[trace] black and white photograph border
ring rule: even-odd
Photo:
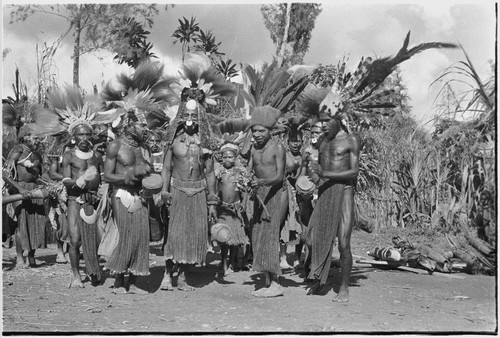
[[[265,88],[264,74],[287,74],[288,83],[304,76],[302,92],[293,97],[281,113],[290,121],[301,120],[304,145],[312,141],[311,130],[325,110],[342,123],[342,132],[355,135],[361,142],[356,164],[352,232],[347,238],[353,258],[346,303],[335,301],[343,285],[340,227],[327,253],[328,276],[322,292],[314,292],[305,260],[315,251],[304,242],[297,256],[296,248],[305,230],[299,224],[297,241],[281,234],[279,285],[283,295],[257,298],[254,292],[268,285],[267,275],[252,269],[252,261],[240,246],[236,255],[242,267],[221,273],[221,243],[209,237],[205,261],[192,266],[187,275],[188,288],[162,288],[166,269],[164,240],[169,230],[149,241],[149,276],[133,276],[138,292],[114,293],[115,275],[105,268],[109,257],[99,256],[100,280],[97,284],[87,273],[83,254],[78,258],[83,287],[70,287],[73,276],[68,255],[61,258],[48,206],[44,242],[25,266],[17,261],[15,233],[20,219],[14,203],[2,203],[2,334],[27,336],[80,334],[85,335],[387,335],[498,335],[496,210],[497,206],[496,106],[498,2],[494,1],[395,1],[297,1],[291,2],[247,1],[238,4],[231,1],[84,2],[90,8],[99,4],[117,6],[105,15],[84,16],[82,31],[77,30],[75,13],[84,12],[81,1],[2,1],[3,199],[17,189],[6,171],[10,152],[16,147],[22,125],[38,122],[29,109],[36,105],[50,109],[46,93],[55,88],[79,87],[84,95],[99,94],[108,83],[116,85],[120,73],[132,77],[138,65],[137,48],[149,59],[160,63],[165,77],[180,77],[191,52],[202,54],[240,93],[230,99],[206,95],[218,105],[205,104],[207,113],[221,119],[250,121],[257,102],[255,80]],[[115,40],[132,19],[143,31],[135,50]],[[178,102],[162,108],[167,121],[176,121],[178,109],[188,106]],[[304,105],[322,92],[322,97],[311,116]],[[18,188],[19,200],[36,199],[40,191],[23,192]],[[289,153],[289,133],[282,139],[277,131],[281,149]],[[212,37],[210,51],[201,41]],[[318,199],[318,188],[310,196],[314,204]],[[327,175],[319,157],[320,174]],[[284,94],[275,88],[270,97]],[[40,138],[47,144],[52,135]],[[165,153],[169,146],[163,134]],[[195,25],[194,33],[185,30]]]

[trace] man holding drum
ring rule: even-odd
[[[140,194],[142,186],[142,180],[150,174],[151,168],[144,158],[143,153],[145,146],[144,138],[146,123],[144,112],[140,110],[128,110],[122,118],[123,131],[118,139],[108,144],[104,166],[104,180],[112,186],[111,201],[115,220],[118,228],[119,240],[114,250],[106,264],[106,268],[115,274],[114,292],[146,294],[148,292],[140,289],[136,286],[137,276],[149,275],[149,214],[146,201]],[[124,273],[129,273],[128,283],[125,283]]]
[[[90,277],[93,285],[97,285],[101,277],[97,254],[97,250],[99,241],[96,222],[89,224],[82,219],[81,213],[93,213],[98,202],[97,191],[101,182],[102,158],[92,150],[90,139],[92,132],[92,126],[85,120],[78,120],[68,127],[68,132],[75,142],[75,147],[63,154],[62,168],[64,177],[62,181],[68,192],[67,213],[68,227],[70,240],[69,255],[73,276],[69,287],[83,288],[79,270],[80,246],[82,249],[87,273]]]

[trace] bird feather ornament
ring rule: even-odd
[[[422,43],[414,47],[408,49],[410,33],[409,31],[401,48],[396,55],[377,59],[367,58],[362,58],[358,66],[352,74],[345,74],[345,61],[339,69],[337,79],[331,90],[325,98],[320,104],[320,110],[325,111],[331,116],[348,122],[364,118],[370,118],[366,115],[367,110],[372,113],[378,112],[372,108],[390,108],[395,106],[390,100],[392,93],[381,86],[385,79],[395,70],[398,65],[425,50],[437,48],[457,48],[456,44],[438,42]]]
[[[165,124],[168,120],[165,110],[169,107],[179,104],[180,100],[180,91],[175,89],[178,82],[177,78],[173,77],[166,77],[164,74],[164,65],[158,62],[143,62],[137,68],[133,74],[129,75],[122,73],[106,84],[101,94],[102,98],[110,105],[115,108],[108,111],[100,112],[97,118],[103,121],[110,122],[114,128],[119,125],[122,121],[123,116],[128,112],[144,115],[149,128],[155,128]]]
[[[181,90],[185,88],[196,88],[203,91],[205,95],[204,103],[212,105],[217,105],[215,98],[219,96],[235,96],[237,93],[236,87],[231,83],[226,81],[223,75],[213,67],[210,59],[205,54],[188,53],[185,58],[184,62],[179,73],[180,76],[179,83]]]
[[[277,69],[277,63],[273,62],[263,73],[258,73],[252,66],[248,65],[244,68],[244,74],[249,83],[248,89],[242,92],[243,96],[250,106],[251,111],[256,107],[268,105],[279,110],[284,113],[291,109],[294,101],[307,85],[306,77],[296,74],[294,78],[291,73],[286,70],[281,69]]]
[[[322,67],[311,68],[310,66],[295,66],[295,71],[309,72],[309,79],[312,80],[299,97],[297,106],[300,113],[311,118],[318,118],[319,112],[326,112],[329,116],[337,118],[348,124],[354,124],[358,121],[368,121],[377,114],[387,114],[386,108],[392,108],[396,106],[391,101],[394,92],[383,87],[384,80],[395,70],[398,65],[425,50],[437,48],[457,48],[456,44],[437,42],[423,43],[408,49],[410,33],[409,31],[397,55],[375,59],[369,57],[361,59],[355,70],[351,73],[346,73],[346,59],[343,60],[331,70],[331,76],[332,82],[327,85],[320,85],[321,81],[326,82],[320,75]]]
[[[54,88],[48,91],[47,96],[47,101],[49,108],[40,107],[33,112],[34,128],[34,134],[41,137],[46,136],[54,136],[66,133],[72,134],[75,127],[81,124],[85,124],[91,126],[98,122],[95,118],[98,112],[104,108],[104,103],[97,95],[90,95],[84,96],[79,88],[67,85],[62,89],[58,88]]]
[[[223,75],[214,68],[210,60],[206,55],[200,54],[188,53],[185,57],[183,65],[181,67],[177,81],[171,81],[176,84],[177,91],[180,91],[180,103],[176,115],[170,124],[166,133],[167,144],[171,144],[181,125],[184,121],[182,116],[185,109],[198,110],[198,122],[199,134],[202,147],[207,149],[214,150],[220,146],[222,136],[218,129],[211,120],[212,119],[206,111],[207,105],[217,105],[215,99],[220,96],[235,96],[237,92],[236,86],[230,82],[226,81]]]

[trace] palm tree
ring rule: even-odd
[[[202,52],[208,56],[213,60],[217,58],[225,54],[218,50],[222,42],[215,43],[215,37],[210,29],[207,33],[200,28],[198,36],[199,43],[194,46],[196,51]]]
[[[238,75],[239,70],[235,67],[238,65],[234,63],[233,64],[231,59],[228,59],[225,61],[221,59],[220,61],[216,63],[215,67],[225,78],[228,81],[232,78]]]
[[[147,42],[147,36],[151,33],[144,29],[143,25],[135,20],[134,18],[124,18],[125,26],[127,29],[112,30],[112,34],[115,34],[118,41],[115,50],[116,54],[114,58],[120,64],[125,63],[131,67],[136,69],[140,63],[157,57],[151,50],[153,46],[151,42]]]
[[[200,30],[198,23],[195,22],[196,18],[191,16],[191,21],[184,17],[183,16],[183,20],[178,19],[180,25],[174,32],[172,36],[175,40],[173,44],[180,42],[182,45],[182,61],[184,61],[185,54],[190,52],[190,44],[198,42],[198,34],[197,34]]]

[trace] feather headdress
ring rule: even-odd
[[[394,91],[385,89],[381,86],[384,81],[396,68],[399,64],[409,59],[416,54],[428,49],[439,48],[457,48],[456,44],[436,42],[423,43],[408,49],[410,33],[409,31],[397,55],[375,59],[368,57],[362,59],[353,73],[345,73],[346,64],[345,60],[336,67],[330,89],[319,104],[319,111],[303,109],[304,114],[316,115],[325,111],[329,116],[337,118],[347,124],[362,120],[370,119],[373,114],[380,113],[385,114],[384,108],[392,108],[396,106],[391,102],[391,97]],[[309,87],[309,91],[304,91],[305,96],[301,98],[303,102],[318,102],[325,93],[323,87],[318,86],[317,88]]]
[[[210,60],[206,55],[198,54],[187,54],[183,64],[179,73],[180,76],[177,81],[178,88],[181,92],[180,97],[180,102],[176,116],[172,121],[167,129],[166,138],[167,144],[171,144],[175,137],[181,124],[184,123],[183,116],[186,109],[196,110],[198,113],[198,127],[201,147],[208,149],[212,151],[218,149],[221,143],[221,135],[208,118],[206,111],[207,105],[216,105],[215,98],[219,96],[235,96],[237,93],[235,86],[230,82],[226,82],[224,77],[213,67]]]
[[[297,75],[293,78],[291,73],[286,70],[276,69],[278,63],[274,62],[260,75],[252,66],[248,65],[244,68],[244,73],[249,82],[249,86],[247,90],[242,92],[245,99],[249,104],[252,111],[255,107],[268,105],[284,113],[290,109],[294,101],[307,84],[307,80],[305,76],[301,76]]]
[[[47,96],[47,101],[50,108],[40,108],[34,111],[33,117],[34,123],[34,129],[33,134],[39,136],[55,136],[67,133],[71,136],[74,132],[76,127],[80,125],[88,125],[91,129],[94,124],[101,123],[97,116],[98,112],[104,109],[104,105],[98,96],[94,95],[83,96],[79,88],[71,86],[67,86],[63,89],[55,88],[48,91]]]
[[[179,103],[179,94],[172,85],[175,84],[175,79],[163,76],[164,65],[158,62],[145,62],[140,64],[132,75],[122,73],[105,85],[101,94],[106,103],[114,107],[106,112],[100,114],[102,120],[106,120],[113,123],[114,128],[119,125],[126,113],[133,113],[139,118],[144,118],[147,122],[149,128],[156,128],[168,123],[168,118],[165,112],[166,106],[172,106]]]

